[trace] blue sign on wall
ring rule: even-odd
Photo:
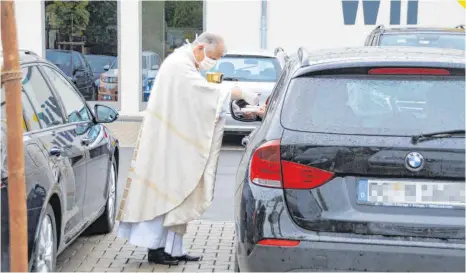
[[[380,0],[342,0],[342,6],[344,22],[345,25],[355,25],[356,21],[356,17],[358,10],[360,6],[360,2],[362,2],[363,15],[364,19],[364,25],[375,25],[378,17],[380,5]],[[390,0],[390,25],[401,25],[401,0]],[[408,6],[406,24],[411,25],[417,25],[418,21],[418,8],[419,0],[408,0]]]

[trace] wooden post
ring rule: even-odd
[[[9,215],[10,247],[10,272],[28,272],[28,253],[26,200],[24,166],[23,127],[23,121],[21,91],[21,83],[22,75],[20,67],[16,23],[14,8],[15,1],[1,1],[1,38],[3,49],[3,65],[1,82],[5,89],[7,140],[8,193]]]

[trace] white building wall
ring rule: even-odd
[[[45,56],[45,19],[43,15],[44,9],[43,1],[31,0],[23,0],[21,1],[15,1],[15,14],[17,26],[18,47],[23,50],[30,50],[36,53],[41,57]]]
[[[290,52],[296,51],[301,45],[310,50],[351,46],[362,46],[368,34],[380,23],[390,27],[390,0],[381,0],[376,25],[364,25],[364,21],[362,5],[362,0],[359,0],[359,6],[354,25],[345,25],[342,8],[342,0],[268,0],[267,48],[271,50],[279,46]],[[207,4],[206,24],[209,31],[214,31],[223,35],[230,49],[249,50],[253,51],[260,48],[260,27],[261,5],[260,0],[241,1],[231,1],[209,0]],[[451,27],[465,23],[465,9],[460,5],[459,0],[419,0],[418,9],[418,21],[417,26],[442,26]],[[407,20],[408,0],[401,0],[400,26],[407,26]]]
[[[216,33],[223,36],[228,50],[232,51],[233,50],[256,50],[260,49],[260,43],[261,5],[260,1],[254,0],[245,1],[235,0],[207,0],[205,3],[206,6],[205,11],[205,24],[206,22],[205,30],[211,32]]]

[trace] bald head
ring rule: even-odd
[[[218,60],[226,53],[226,49],[224,41],[222,37],[218,35],[209,32],[205,32],[200,35],[197,38],[193,43],[193,50],[197,61],[200,62],[204,59],[204,51],[208,57],[214,60]]]

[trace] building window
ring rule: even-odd
[[[46,58],[54,64],[66,74],[76,86],[80,93],[89,101],[118,101],[118,74],[115,66],[118,51],[117,6],[117,1],[45,1],[45,24]]]
[[[185,44],[186,40],[193,41],[197,36],[203,32],[203,9],[204,1],[143,1],[142,4],[142,65],[142,76],[143,80],[142,89],[142,98],[143,102],[147,102],[149,98],[152,85],[157,75],[158,70],[163,60],[177,48]]]

